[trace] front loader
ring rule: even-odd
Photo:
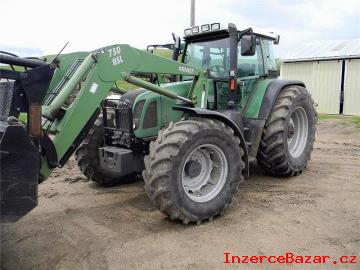
[[[302,82],[277,80],[275,60],[272,50],[273,44],[278,42],[278,37],[254,32],[251,27],[239,32],[233,24],[222,30],[218,23],[185,30],[184,44],[175,43],[176,54],[171,60],[123,44],[104,47],[88,54],[49,103],[45,104],[40,98],[53,91],[54,83],[49,87],[52,74],[62,67],[61,61],[33,66],[30,70],[16,74],[12,87],[0,85],[2,101],[10,90],[12,97],[2,111],[1,128],[1,217],[18,219],[35,206],[37,183],[46,180],[54,168],[63,166],[74,153],[79,167],[88,178],[100,184],[109,185],[125,181],[133,174],[142,174],[147,194],[158,209],[175,221],[201,223],[223,213],[232,200],[245,176],[249,176],[249,160],[256,159],[260,167],[268,174],[284,177],[300,174],[307,165],[312,150],[315,134],[316,114],[311,97]],[[117,80],[124,80],[141,88],[120,96],[108,95]],[[166,83],[158,80],[146,81],[142,74],[150,74],[151,78],[167,75],[172,79]],[[19,112],[27,112],[28,120],[24,127],[17,119]],[[67,103],[75,88],[78,93],[71,103]],[[15,59],[10,57],[0,62],[8,64]],[[34,93],[40,97],[33,100]],[[19,147],[20,142],[27,146]]]

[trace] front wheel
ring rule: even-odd
[[[313,100],[308,92],[304,87],[298,86],[289,86],[284,88],[278,97],[266,122],[258,152],[257,158],[259,166],[266,172],[275,176],[288,176],[301,174],[310,158],[314,143],[317,118]]]
[[[223,213],[226,207],[230,204],[239,184],[243,179],[242,172],[244,165],[243,157],[244,153],[239,144],[239,138],[234,135],[232,129],[218,121],[207,119],[191,118],[176,123],[172,123],[165,129],[160,131],[157,140],[150,144],[150,155],[145,157],[145,169],[143,173],[146,192],[157,208],[171,218],[180,220],[184,223],[195,222],[200,223],[204,220],[210,220],[215,216]]]
[[[104,146],[104,132],[103,119],[100,115],[92,127],[87,136],[78,148],[75,153],[75,158],[77,162],[79,168],[88,179],[93,181],[100,185],[105,186],[111,186],[133,182],[137,179],[135,174],[124,176],[122,174],[111,171],[105,167],[101,165],[100,161],[99,148]],[[112,119],[115,115],[111,115]]]

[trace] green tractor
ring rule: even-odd
[[[84,55],[80,62],[78,58],[72,62],[58,57],[50,64],[39,61],[0,55],[0,62],[28,67],[24,72],[2,71],[1,76],[9,80],[0,84],[0,96],[3,106],[0,125],[1,147],[1,218],[17,220],[37,205],[37,185],[48,177],[54,168],[63,166],[74,153],[79,167],[88,178],[100,184],[107,185],[129,181],[133,175],[142,174],[147,195],[158,209],[173,220],[198,223],[223,214],[245,177],[249,177],[249,162],[254,159],[266,173],[281,177],[286,177],[300,174],[308,163],[313,147],[317,117],[313,102],[303,82],[277,80],[273,44],[279,42],[279,37],[255,32],[250,28],[240,31],[231,23],[225,30],[216,23],[186,29],[183,43],[175,36],[172,60],[122,44],[105,47]],[[108,95],[117,80],[124,80],[141,88],[121,95]],[[27,122],[24,126],[18,120],[20,112],[27,113]],[[78,92],[72,101],[68,102],[75,88]]]

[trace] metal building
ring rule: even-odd
[[[281,70],[281,78],[286,79],[296,79],[304,81],[312,96],[318,105],[317,110],[320,113],[335,114],[356,115],[360,116],[360,39],[354,39],[352,40],[342,40],[303,45],[299,48],[295,48],[282,59]]]

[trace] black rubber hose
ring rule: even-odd
[[[43,61],[38,60],[28,59],[18,57],[5,54],[0,54],[0,63],[19,66],[25,67],[34,68],[42,66],[47,65],[47,63]]]

